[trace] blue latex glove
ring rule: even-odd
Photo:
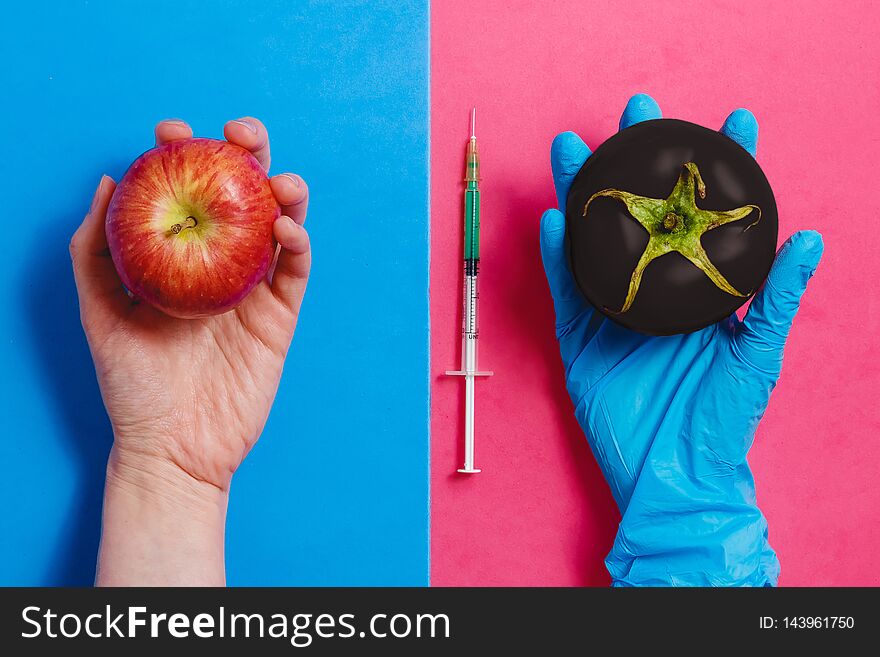
[[[622,328],[588,306],[569,273],[564,249],[565,203],[573,179],[591,152],[580,138],[569,132],[558,135],[552,145],[551,160],[559,210],[548,210],[541,220],[541,246],[543,262],[556,309],[556,331],[565,368],[567,387],[579,421],[623,516],[606,564],[615,585],[776,585],[780,563],[767,540],[767,523],[756,504],[754,481],[745,457],[781,370],[784,345],[802,296],[824,250],[821,235],[813,231],[797,232],[780,248],[767,281],[753,300],[744,322],[735,316],[695,333],[653,338]],[[727,117],[721,132],[755,155],[758,126],[752,113],[740,108]],[[620,122],[621,130],[640,121],[662,117],[659,108],[652,98],[640,94],[629,101]]]

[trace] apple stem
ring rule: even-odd
[[[182,222],[173,224],[171,227],[171,232],[176,235],[180,233],[183,229],[187,228],[191,228],[196,226],[198,222],[193,216],[189,216]]]

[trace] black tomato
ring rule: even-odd
[[[775,255],[778,227],[777,209],[772,189],[757,162],[745,149],[719,132],[680,120],[660,119],[639,123],[623,130],[603,143],[587,160],[572,184],[566,207],[568,259],[576,283],[588,301],[609,318],[626,327],[650,335],[667,335],[698,330],[729,316],[757,291],[769,272]]]

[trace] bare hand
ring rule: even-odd
[[[113,427],[114,445],[111,466],[145,468],[174,466],[197,481],[225,490],[235,470],[260,435],[274,399],[306,286],[310,265],[309,239],[304,227],[308,198],[307,186],[298,175],[283,174],[272,177],[271,186],[283,214],[274,224],[274,234],[281,247],[271,280],[263,280],[235,310],[213,317],[185,320],[169,317],[145,303],[139,303],[126,295],[109,255],[105,233],[105,214],[116,183],[104,176],[85,219],[71,241],[70,249],[79,297],[82,322],[93,357],[103,398]],[[227,140],[250,150],[268,171],[270,160],[268,133],[260,121],[250,118],[227,122],[224,131]],[[191,128],[182,121],[163,121],[156,126],[156,144],[193,137]]]

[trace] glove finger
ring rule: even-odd
[[[551,167],[557,198],[558,208],[564,215],[567,196],[574,178],[577,174],[591,153],[589,148],[578,135],[572,132],[563,132],[554,138],[551,148]]]
[[[555,308],[558,327],[567,324],[586,308],[586,303],[576,285],[567,265],[564,242],[565,238],[565,217],[559,210],[551,209],[545,212],[541,219],[540,240],[542,259]]]
[[[658,104],[651,96],[641,93],[633,96],[629,99],[621,117],[619,124],[619,129],[622,130],[636,124],[644,121],[662,118],[662,112]]]
[[[739,351],[748,362],[761,369],[776,372],[781,365],[783,349],[803,294],[818,265],[824,249],[822,237],[817,231],[801,231],[791,236],[783,245],[779,251],[765,285],[754,298],[736,339]]]
[[[758,124],[754,115],[748,109],[740,108],[733,111],[726,119],[721,129],[721,133],[733,140],[745,149],[755,158],[756,155],[758,136]]]

